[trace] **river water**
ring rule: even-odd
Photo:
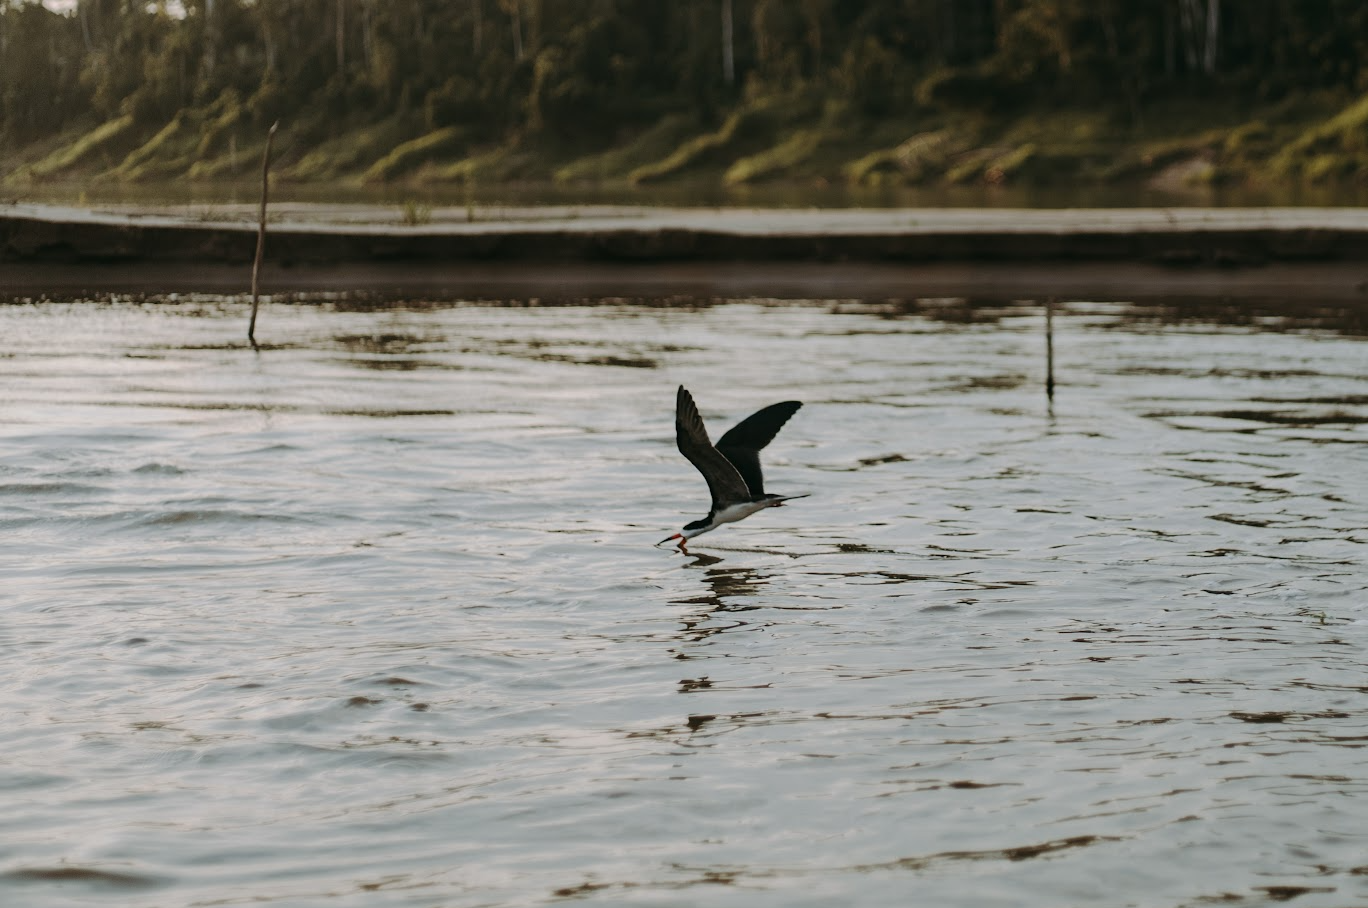
[[[1055,319],[1058,395],[1045,402],[1042,311],[1033,304],[671,301],[522,306],[318,301],[265,307],[258,354],[243,344],[246,309],[240,298],[11,304],[0,309],[0,515],[4,605],[0,627],[0,904],[19,906],[511,906],[560,904],[773,906],[1368,905],[1368,334],[1362,311],[1065,303]],[[688,556],[652,544],[707,512],[705,484],[673,447],[672,406],[679,383],[691,388],[714,435],[762,405],[793,398],[806,403],[766,452],[768,490],[811,496],[694,540]]]

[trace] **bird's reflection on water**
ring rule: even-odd
[[[701,569],[704,589],[699,595],[672,600],[676,605],[703,606],[701,610],[691,608],[688,616],[682,619],[681,640],[690,643],[699,643],[714,635],[748,626],[748,622],[740,619],[720,618],[721,615],[760,609],[762,605],[744,601],[758,594],[771,576],[747,567],[725,567],[723,558],[693,551],[687,570]]]

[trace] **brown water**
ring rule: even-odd
[[[1368,333],[1357,310],[1066,304],[1055,321],[1059,392],[1051,413],[1043,397],[1042,315],[1035,304],[692,302],[566,306],[271,304],[262,314],[260,355],[243,346],[244,302],[209,299],[19,304],[0,307],[0,492],[5,609],[1,629],[0,904],[158,906],[863,905],[1351,905],[1368,903],[1368,445]],[[707,510],[703,482],[673,448],[671,407],[677,383],[691,388],[715,434],[759,406],[794,397],[806,403],[766,453],[769,490],[813,495],[695,540],[689,558],[651,545]]]

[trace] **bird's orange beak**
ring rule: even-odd
[[[674,540],[681,540],[684,538],[681,534],[677,533],[655,544],[658,547]]]

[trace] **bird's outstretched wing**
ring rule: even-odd
[[[704,424],[690,393],[680,385],[677,394],[676,429],[678,449],[699,471],[708,483],[714,512],[733,503],[748,501],[752,497],[747,483],[735,465],[711,443]]]
[[[763,476],[758,453],[769,444],[783,426],[802,405],[799,401],[787,401],[768,406],[751,415],[723,435],[716,445],[717,449],[739,472],[747,486],[751,496],[757,498],[763,495]]]

